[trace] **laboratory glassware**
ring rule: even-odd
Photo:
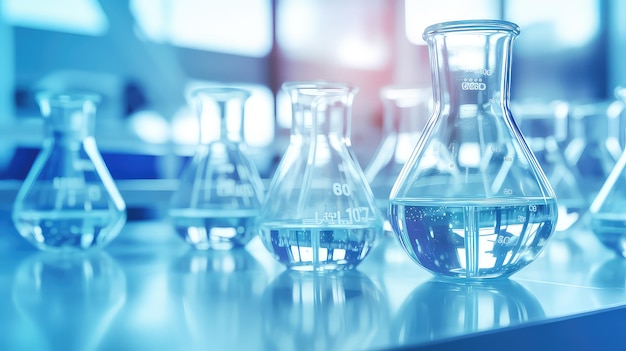
[[[590,225],[592,230],[600,241],[607,247],[612,250],[620,256],[626,257],[626,151],[624,151],[611,171],[591,204],[589,209],[590,217]],[[620,96],[618,93],[618,97],[626,100],[626,96]]]
[[[18,192],[12,211],[12,219],[20,234],[39,249],[51,251],[79,251],[105,246],[118,235],[126,221],[126,210],[125,203],[116,186],[100,154],[93,133],[96,105],[100,99],[99,95],[88,93],[63,93],[43,92],[37,94],[36,98],[45,121],[45,137],[42,148]]]
[[[558,199],[558,220],[555,228],[556,232],[563,232],[579,222],[588,207],[588,202],[580,188],[578,171],[567,162],[564,153],[564,148],[569,140],[568,126],[569,104],[564,101],[533,101],[525,100],[512,103],[511,109],[527,142],[547,177]]]
[[[609,127],[610,120],[608,115],[611,102],[607,101],[584,102],[572,103],[569,121],[571,137],[564,152],[566,159],[579,177],[579,188],[585,198],[587,208],[591,204],[616,163],[616,152],[611,148],[614,139],[610,138]]]
[[[383,107],[382,139],[370,162],[364,171],[375,198],[378,207],[386,217],[390,191],[402,168],[410,156],[416,145],[422,131],[430,114],[430,104],[432,96],[432,89],[397,85],[392,85],[381,88],[380,97]],[[385,221],[385,232],[392,232],[388,221]]]
[[[470,20],[435,24],[426,28],[423,36],[429,47],[433,87],[434,106],[432,114],[413,154],[402,170],[390,194],[389,218],[393,229],[402,247],[416,263],[439,276],[472,279],[503,277],[509,276],[534,260],[542,250],[554,230],[558,215],[555,195],[541,168],[518,128],[509,108],[509,94],[512,42],[519,33],[518,25],[509,22],[493,20]]]
[[[356,267],[373,248],[382,232],[383,218],[376,206],[374,197],[351,147],[350,134],[351,106],[357,89],[347,84],[327,82],[285,82],[282,87],[290,97],[292,105],[292,124],[290,142],[276,170],[269,187],[266,200],[259,217],[259,233],[264,244],[277,260],[293,270],[322,271],[350,269]]]
[[[169,216],[178,234],[194,247],[201,250],[212,249],[228,249],[245,246],[256,234],[255,220],[263,203],[264,189],[261,178],[255,165],[248,155],[243,135],[244,110],[245,104],[250,95],[247,90],[233,87],[203,87],[191,92],[191,102],[195,109],[199,124],[199,141],[194,156],[181,175],[178,188],[172,196],[169,212]],[[213,131],[220,135],[211,135]]]

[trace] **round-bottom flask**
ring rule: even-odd
[[[558,215],[554,192],[512,117],[509,106],[510,53],[513,39],[519,32],[517,25],[503,21],[480,20],[442,23],[427,27],[424,36],[430,51],[434,104],[433,113],[411,158],[405,165],[391,192],[389,215],[392,227],[401,245],[413,260],[436,275],[472,279],[506,277],[527,265],[537,257],[554,231]]]
[[[69,94],[39,93],[36,98],[45,119],[46,135],[42,148],[19,191],[13,206],[12,219],[20,234],[39,249],[50,251],[80,251],[105,246],[118,235],[126,221],[125,203],[117,189],[98,150],[92,131],[98,96],[90,94]]]
[[[172,196],[169,212],[169,216],[177,233],[196,249],[229,249],[246,245],[256,234],[255,221],[262,203],[264,188],[259,174],[254,164],[245,153],[245,144],[243,140],[243,117],[244,105],[249,96],[249,92],[242,89],[226,87],[199,88],[191,94],[199,120],[200,142],[190,163],[183,171],[177,191]],[[217,137],[210,133],[218,133]]]
[[[284,83],[283,88],[290,96],[292,103],[292,127],[289,145],[275,173],[269,188],[266,201],[259,216],[259,233],[264,244],[277,260],[294,270],[313,271],[342,270],[356,267],[372,249],[382,232],[383,221],[382,215],[376,207],[374,197],[362,171],[351,148],[349,135],[350,109],[356,89],[346,84],[313,82]]]

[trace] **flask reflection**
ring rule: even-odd
[[[37,328],[36,334],[45,338],[45,343],[52,349],[75,350],[94,350],[98,348],[112,321],[126,301],[126,280],[123,272],[114,259],[102,251],[90,255],[68,256],[59,256],[48,253],[41,253],[26,259],[18,268],[13,285],[13,298],[16,308],[34,323]]]
[[[542,318],[544,314],[543,308],[537,299],[521,285],[509,279],[486,281],[471,283],[461,283],[432,279],[418,286],[409,296],[401,306],[394,327],[397,340],[401,345],[422,343],[432,340],[446,338],[453,336],[515,325],[520,323]]]
[[[388,319],[388,306],[385,298],[376,285],[366,276],[357,271],[347,271],[321,275],[286,271],[276,278],[263,294],[263,315],[267,318],[264,330],[265,350],[349,350],[371,348],[381,345],[385,342]]]

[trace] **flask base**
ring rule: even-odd
[[[392,202],[390,208],[391,222],[400,244],[412,259],[420,265],[438,276],[477,279],[507,277],[533,261],[539,254],[553,233],[557,218],[557,208],[554,199],[530,199],[489,200],[485,199],[472,201],[460,200],[440,201],[408,201]]]
[[[123,214],[116,218],[107,210],[89,211],[22,211],[14,214],[13,221],[20,235],[26,239],[39,249],[43,251],[61,252],[82,251],[105,246],[117,236],[125,222],[127,218]]]
[[[379,227],[356,226],[352,225],[321,227],[308,227],[300,225],[268,224],[262,224],[260,228],[261,237],[265,245],[278,261],[282,263],[292,270],[299,271],[336,271],[353,269],[368,255],[375,243],[380,231]]]
[[[234,211],[220,211],[179,210],[170,212],[170,216],[174,226],[175,231],[188,243],[198,250],[207,250],[211,249],[222,250],[227,250],[245,246],[256,234],[254,223],[258,211],[239,211],[241,215]]]

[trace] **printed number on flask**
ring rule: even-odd
[[[339,183],[333,183],[333,193],[337,196],[349,196],[351,195],[351,191],[349,185],[344,183],[345,184]]]

